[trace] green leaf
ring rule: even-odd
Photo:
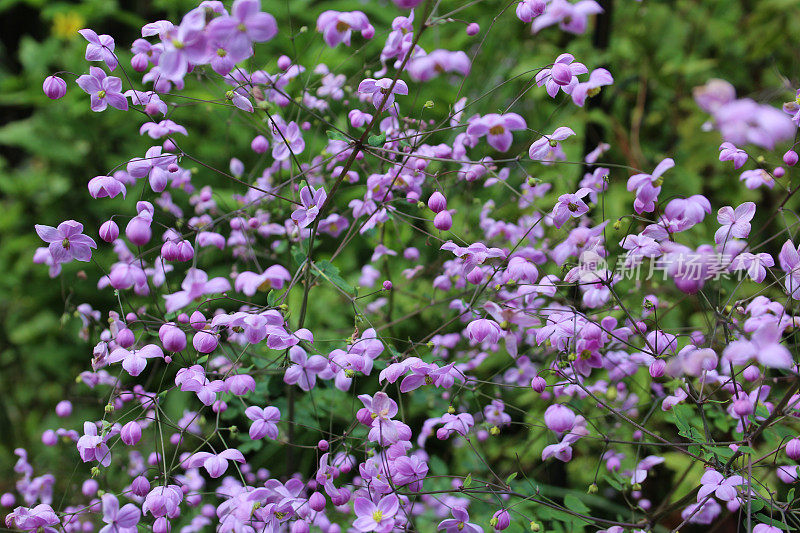
[[[342,141],[348,141],[348,138],[341,132],[334,130],[328,129],[330,130],[326,130],[326,133],[329,139],[333,140]]]
[[[786,531],[791,531],[791,528],[787,524],[776,519],[770,517],[762,513],[758,513],[755,517],[760,521],[766,524],[774,526]]]
[[[369,136],[367,141],[368,145],[376,147],[382,146],[386,141],[386,135],[382,133],[383,134],[377,135],[373,135]]]
[[[579,498],[571,494],[567,494],[564,498],[564,506],[569,509],[575,512],[582,514],[589,514],[590,510]]]
[[[508,476],[505,481],[506,485],[508,485],[516,478],[518,473],[516,472],[514,472]]]
[[[471,486],[472,482],[472,479],[471,474],[472,473],[468,474],[464,480],[463,484],[462,484],[464,488],[467,488]]]
[[[327,260],[322,260],[314,263],[314,268],[325,278],[333,284],[345,292],[352,293],[354,288],[350,285],[340,276],[338,268]]]

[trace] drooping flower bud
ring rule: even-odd
[[[136,445],[141,438],[142,434],[141,428],[138,422],[134,421],[130,421],[123,426],[120,432],[120,437],[123,443],[130,446]]]
[[[43,83],[43,91],[47,97],[54,100],[62,98],[66,94],[67,86],[66,82],[62,78],[55,76],[48,76]]]
[[[434,219],[433,224],[435,228],[441,231],[448,231],[452,226],[452,218],[449,211],[445,210],[440,212],[436,215]]]
[[[178,327],[171,323],[164,323],[159,329],[159,336],[164,350],[171,352],[179,352],[185,349],[187,344],[186,334]]]
[[[119,237],[119,228],[117,224],[112,220],[108,220],[102,224],[99,230],[99,235],[102,240],[106,242],[112,242]]]
[[[138,246],[145,246],[150,240],[152,235],[151,226],[150,228],[151,222],[142,216],[137,216],[132,218],[126,227],[126,235],[132,243]]]
[[[443,210],[447,209],[447,201],[445,196],[439,191],[435,191],[428,199],[428,206],[433,212],[438,213],[442,212]]]

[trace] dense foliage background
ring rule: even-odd
[[[53,223],[83,214],[82,222],[95,229],[109,215],[85,193],[88,179],[127,162],[129,155],[142,153],[150,145],[131,128],[122,126],[127,117],[120,113],[87,114],[85,94],[73,89],[58,105],[42,95],[41,81],[55,69],[83,73],[85,42],[76,31],[87,26],[114,36],[121,47],[135,39],[143,23],[163,18],[176,20],[196,3],[184,0],[156,0],[147,2],[0,0],[0,247],[0,493],[13,488],[13,448],[26,447],[34,463],[51,464],[59,452],[41,445],[41,432],[54,424],[53,406],[61,399],[71,399],[78,413],[102,410],[102,399],[85,396],[73,378],[86,368],[93,343],[76,341],[82,323],[74,314],[75,304],[85,302],[103,310],[113,304],[113,293],[94,291],[95,277],[81,276],[79,265],[71,264],[57,281],[50,280],[46,268],[31,263],[33,251],[41,244],[33,229],[34,223]],[[679,172],[671,178],[671,195],[706,194],[718,205],[755,201],[760,209],[753,226],[768,236],[782,228],[780,219],[769,220],[769,227],[760,227],[786,194],[784,189],[745,191],[734,168],[717,164],[719,133],[702,129],[709,116],[696,105],[691,91],[714,77],[730,81],[739,95],[775,105],[792,98],[800,70],[800,11],[794,0],[688,0],[660,1],[605,0],[606,12],[595,19],[584,36],[545,30],[531,38],[530,27],[511,17],[498,18],[496,32],[509,38],[487,42],[473,67],[489,88],[512,79],[487,97],[502,107],[527,87],[526,73],[547,63],[564,50],[614,67],[615,84],[585,108],[555,106],[543,91],[528,91],[515,109],[530,125],[591,124],[583,131],[575,129],[582,141],[565,148],[570,159],[576,161],[602,138],[613,144],[606,160],[624,168],[649,169],[667,155],[681,162]],[[376,27],[389,25],[396,13],[385,0],[269,0],[261,3],[278,19],[279,28],[292,28],[297,48],[307,45],[320,10],[363,10]],[[202,135],[190,136],[185,149],[217,168],[226,168],[235,147],[247,146],[252,134],[236,126],[242,118],[224,108],[199,104],[196,123],[186,114],[183,123],[204,128]],[[331,299],[312,307],[308,321],[346,334],[352,327],[345,315],[324,312],[341,304],[334,292],[321,290],[318,297]],[[423,337],[445,312],[434,307],[391,331],[400,349],[405,339]],[[553,182],[557,193],[573,192],[585,169],[580,165],[543,168],[535,178]],[[595,465],[576,461],[568,465],[543,463],[544,490],[557,497],[564,467],[575,473],[586,470],[587,486]],[[624,187],[629,171],[613,174],[605,208],[612,212],[622,212],[631,200]],[[433,39],[437,46],[454,50],[477,46],[466,34],[447,31]],[[528,456],[514,457],[513,448],[488,445],[487,455],[499,464],[538,459],[541,448]],[[440,120],[448,115],[450,85],[443,82],[428,91],[441,91],[426,116]],[[468,21],[499,12],[506,4],[489,0],[464,9],[458,16]],[[362,64],[350,48],[325,50],[319,60],[331,65]],[[365,247],[342,256],[340,270],[353,272],[373,250]],[[275,64],[275,42],[259,47],[256,62]],[[701,320],[689,306],[679,319],[686,324]],[[392,312],[399,317],[415,309],[408,299]],[[69,479],[74,463],[64,460],[58,478]],[[455,223],[474,206],[461,200]],[[527,149],[528,141],[520,138],[511,153]],[[252,152],[244,165],[250,170],[259,160]],[[781,241],[766,246],[776,256]],[[225,193],[227,184],[220,180],[214,190]],[[670,482],[650,490],[671,491]],[[444,0],[442,10],[461,3]],[[364,44],[379,51],[380,42]],[[466,94],[472,102],[482,95]]]

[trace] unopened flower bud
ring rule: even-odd
[[[48,76],[43,83],[43,91],[48,98],[56,100],[61,98],[66,94],[67,88],[66,81],[59,77],[55,76]]]

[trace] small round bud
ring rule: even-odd
[[[16,502],[15,496],[10,493],[4,493],[0,498],[0,506],[7,507],[5,508],[10,508],[14,506]]]
[[[44,445],[48,446],[54,446],[57,442],[58,438],[56,434],[52,429],[48,429],[43,432],[41,440]]]
[[[666,368],[666,362],[662,359],[657,359],[651,363],[649,367],[649,372],[652,378],[656,379],[661,377],[664,375]]]
[[[318,492],[313,492],[309,498],[309,506],[313,511],[319,512],[323,510],[326,505],[326,501],[324,495]]]
[[[292,63],[291,59],[287,56],[286,55],[282,55],[277,59],[277,64],[278,68],[284,71],[288,69],[291,65]]]
[[[792,150],[788,150],[783,156],[783,160],[786,165],[791,167],[797,164],[799,157],[796,151]]]
[[[130,421],[123,426],[120,432],[120,437],[123,443],[130,446],[136,445],[141,438],[142,434],[141,428],[138,422],[134,421]]]
[[[144,246],[149,242],[152,236],[151,221],[141,216],[137,216],[132,218],[126,227],[126,235],[132,243],[138,246]]]
[[[452,225],[452,218],[448,210],[444,210],[436,214],[434,219],[433,224],[435,228],[441,231],[447,231],[451,229]]]
[[[428,206],[434,213],[439,213],[447,209],[447,201],[445,196],[441,192],[437,191],[432,194],[428,200]]]
[[[257,135],[251,142],[251,148],[255,153],[262,154],[266,152],[269,147],[269,141],[262,135]]]
[[[117,343],[123,348],[128,348],[132,346],[135,342],[135,337],[133,333],[130,329],[126,327],[119,330],[115,339]]]
[[[773,172],[774,177],[778,178],[782,178],[785,174],[785,170],[784,168],[779,166],[774,169]]]
[[[67,83],[61,78],[57,76],[48,76],[43,83],[43,90],[45,95],[49,98],[54,100],[62,98],[66,94],[67,88]]]
[[[66,400],[63,400],[57,404],[55,408],[55,412],[57,416],[62,418],[70,416],[72,412],[72,405],[70,401]]]
[[[539,376],[535,376],[531,382],[531,387],[535,392],[540,393],[544,392],[547,385],[546,381],[543,377]]]
[[[796,438],[792,438],[787,444],[785,449],[788,457],[793,460],[797,460],[800,459],[800,439]]]
[[[477,23],[472,23],[468,24],[466,28],[466,34],[469,36],[473,36],[477,35],[480,31],[480,25]]]
[[[389,280],[385,280],[382,284],[383,290],[388,291],[390,291],[393,287],[393,285],[391,281]]]
[[[598,491],[598,485],[595,483],[593,483],[588,487],[587,492],[589,494],[596,494]]]
[[[131,484],[131,491],[136,495],[142,497],[146,496],[150,490],[150,484],[146,477],[141,475],[136,477]]]
[[[489,431],[492,436],[496,436],[500,434],[500,429],[499,427],[495,425],[496,426],[492,426]]]
[[[326,439],[322,439],[318,441],[317,446],[319,450],[324,452],[328,450],[329,448],[329,443]]]
[[[200,331],[194,335],[192,342],[194,348],[200,353],[207,354],[213,352],[216,348],[218,344],[217,336],[206,331]]]
[[[119,236],[119,228],[117,224],[112,220],[108,220],[102,224],[99,230],[99,235],[102,240],[109,243],[115,241]]]

